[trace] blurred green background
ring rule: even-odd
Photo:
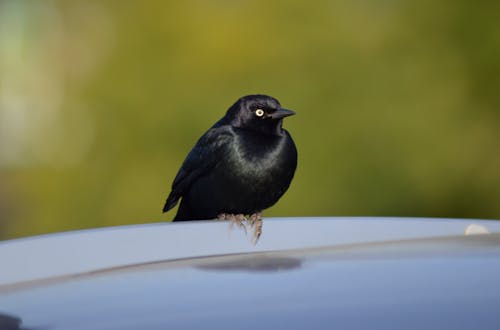
[[[265,212],[266,216],[414,216],[500,218],[500,2],[453,0],[432,1],[424,0],[244,1],[29,1],[0,1],[0,239],[74,229],[171,220],[176,211],[161,215],[161,209],[177,170],[195,141],[242,94],[263,93],[277,97],[285,107],[293,109],[299,114],[285,121],[285,127],[292,133],[299,151],[299,166],[289,192],[272,208]]]

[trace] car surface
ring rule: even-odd
[[[198,221],[117,227],[62,233],[0,242],[0,330],[9,329],[189,329],[198,328],[221,329],[500,329],[500,222],[468,219],[380,218],[326,218],[264,218],[263,234],[256,245],[251,243],[251,234],[225,221]]]

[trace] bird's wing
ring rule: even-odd
[[[234,137],[232,130],[229,126],[218,126],[210,129],[200,138],[188,155],[182,165],[173,182],[171,191],[162,212],[166,212],[175,206],[180,198],[184,195],[187,190],[195,180],[206,173],[216,165],[217,161],[223,157]]]

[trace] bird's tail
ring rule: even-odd
[[[171,193],[168,197],[165,204],[163,208],[163,213],[167,212],[168,211],[174,207],[177,203],[180,197]]]

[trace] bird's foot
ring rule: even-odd
[[[218,214],[216,220],[222,220],[220,221],[226,220],[226,219],[229,215],[230,214],[222,213],[220,214]]]
[[[230,229],[232,229],[233,225],[237,225],[238,228],[242,228],[244,231],[246,235],[247,233],[246,227],[244,222],[248,220],[247,219],[243,214],[231,214],[223,213],[218,215],[217,219],[220,220],[229,220],[230,222]]]
[[[255,246],[256,245],[262,233],[263,222],[262,219],[262,214],[261,212],[257,212],[249,216],[247,222],[250,228],[254,228],[253,236],[252,238],[252,242]]]

